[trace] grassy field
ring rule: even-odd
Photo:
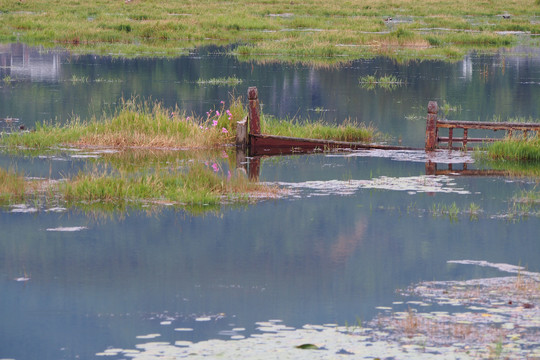
[[[402,57],[458,57],[471,48],[493,48],[515,44],[519,37],[504,32],[540,33],[540,0],[505,1],[499,0],[468,1],[358,0],[343,1],[313,0],[272,0],[253,2],[238,0],[221,1],[215,0],[192,1],[188,0],[102,0],[83,2],[76,0],[3,0],[0,4],[0,42],[19,42],[66,47],[77,52],[108,53],[137,56],[166,54],[177,55],[192,47],[208,44],[239,44],[235,52],[243,58],[257,56],[305,61],[326,58],[339,61],[368,55],[381,54]]]

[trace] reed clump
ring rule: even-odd
[[[43,149],[61,145],[79,146],[81,147],[90,146],[114,148],[188,148],[213,147],[232,142],[233,132],[238,117],[242,116],[236,107],[234,116],[232,110],[209,110],[206,120],[187,115],[178,109],[171,110],[164,108],[160,103],[140,102],[132,99],[123,102],[119,109],[111,116],[104,116],[98,119],[94,117],[88,121],[82,121],[78,118],[74,118],[65,125],[53,124],[45,122],[39,123],[34,131],[4,135],[0,142],[9,147],[22,147],[36,149]]]
[[[515,162],[519,161],[526,162],[540,162],[540,138],[537,136],[524,139],[507,138],[503,141],[496,142],[489,146],[487,150],[487,155],[489,159],[498,160],[503,160]]]
[[[0,204],[11,203],[15,201],[20,201],[24,199],[27,188],[26,182],[23,175],[11,169],[7,170],[0,168]]]

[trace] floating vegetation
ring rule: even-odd
[[[271,183],[291,190],[293,195],[303,191],[307,191],[307,196],[336,195],[351,195],[361,189],[378,189],[383,190],[406,191],[410,194],[416,194],[417,192],[440,193],[471,194],[468,190],[456,186],[453,178],[445,176],[439,176],[393,177],[383,176],[369,180],[348,180],[310,181],[296,183],[282,182]]]
[[[333,324],[317,325],[308,324],[298,329],[288,327],[278,320],[271,320],[257,323],[257,332],[246,338],[234,336],[235,331],[225,332],[231,335],[230,340],[209,340],[193,343],[188,341],[166,342],[146,342],[135,345],[135,349],[107,349],[98,356],[126,356],[135,359],[183,358],[188,356],[195,359],[220,357],[226,359],[258,359],[275,358],[276,353],[280,353],[280,359],[319,359],[338,358],[345,355],[357,358],[382,359],[386,358],[431,360],[439,358],[494,359],[496,355],[506,359],[531,359],[540,357],[540,274],[526,271],[522,268],[505,264],[494,264],[483,261],[463,261],[449,261],[450,266],[465,265],[487,266],[514,273],[516,276],[463,281],[425,282],[410,287],[401,293],[406,297],[413,296],[419,300],[393,303],[391,307],[380,307],[382,313],[370,322],[352,328]]]
[[[86,83],[90,80],[88,79],[90,78],[82,76],[78,76],[74,74],[70,79],[70,82],[75,83]]]
[[[378,87],[387,90],[392,90],[402,85],[402,81],[393,75],[386,75],[379,77],[374,76],[376,75],[369,75],[360,78],[359,81],[361,86],[366,89],[372,90]]]
[[[204,80],[206,79],[200,79],[196,82],[200,85],[208,85],[229,86],[235,86],[240,85],[243,81],[243,80],[236,77],[224,77],[220,78],[215,78]]]
[[[5,85],[10,85],[12,81],[12,79],[10,75],[6,75],[2,80]]]

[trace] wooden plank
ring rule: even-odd
[[[540,123],[528,123],[490,122],[475,122],[465,121],[443,120],[437,120],[437,127],[442,128],[453,128],[476,129],[503,130],[540,131]]]
[[[324,151],[334,149],[349,149],[353,150],[364,149],[405,150],[420,150],[422,149],[408,147],[366,143],[337,141],[331,140],[297,138],[262,134],[256,135],[250,134],[250,145],[251,155],[262,154],[270,155],[281,154],[290,154],[311,151]]]
[[[452,142],[480,142],[491,142],[500,141],[504,139],[488,138],[473,138],[467,137],[468,138],[457,137],[452,137]],[[449,142],[449,137],[438,137],[438,142]]]

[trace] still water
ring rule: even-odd
[[[425,177],[425,155],[419,153],[392,156],[361,152],[350,154],[292,156],[262,159],[260,179],[292,189],[287,197],[245,206],[225,206],[201,216],[166,208],[152,214],[138,210],[106,217],[33,204],[38,211],[24,212],[22,208],[4,208],[0,214],[0,358],[25,359],[88,359],[110,347],[131,348],[146,341],[198,341],[216,338],[229,339],[258,332],[256,322],[278,319],[288,326],[334,323],[344,325],[372,319],[378,313],[377,306],[392,306],[392,301],[403,300],[396,290],[424,280],[464,279],[502,275],[498,271],[446,262],[467,259],[527,266],[530,271],[540,271],[539,217],[507,218],[513,207],[512,197],[536,186],[530,179],[453,176]],[[44,52],[18,45],[2,46],[0,75],[12,80],[1,84],[0,118],[17,118],[28,127],[46,118],[61,122],[75,114],[83,118],[102,111],[122,97],[146,96],[202,115],[232,91],[244,95],[248,86],[257,86],[266,113],[280,116],[321,117],[337,122],[349,117],[369,122],[411,146],[423,146],[425,108],[429,100],[445,101],[462,109],[452,115],[464,120],[490,120],[495,116],[540,118],[540,59],[537,51],[502,51],[496,56],[473,55],[453,64],[435,61],[401,64],[382,58],[357,61],[338,69],[321,69],[298,65],[242,63],[209,49],[176,59],[118,59]],[[0,165],[5,168],[15,166],[29,176],[61,177],[84,168],[87,160],[65,154],[49,159],[0,155]],[[360,88],[358,77],[391,72],[405,83],[393,91]],[[234,76],[244,81],[236,87],[199,85],[197,80]],[[435,210],[454,203],[461,212],[453,218]],[[479,207],[478,216],[470,216],[471,203]],[[455,163],[471,162],[471,158],[458,156]]]

